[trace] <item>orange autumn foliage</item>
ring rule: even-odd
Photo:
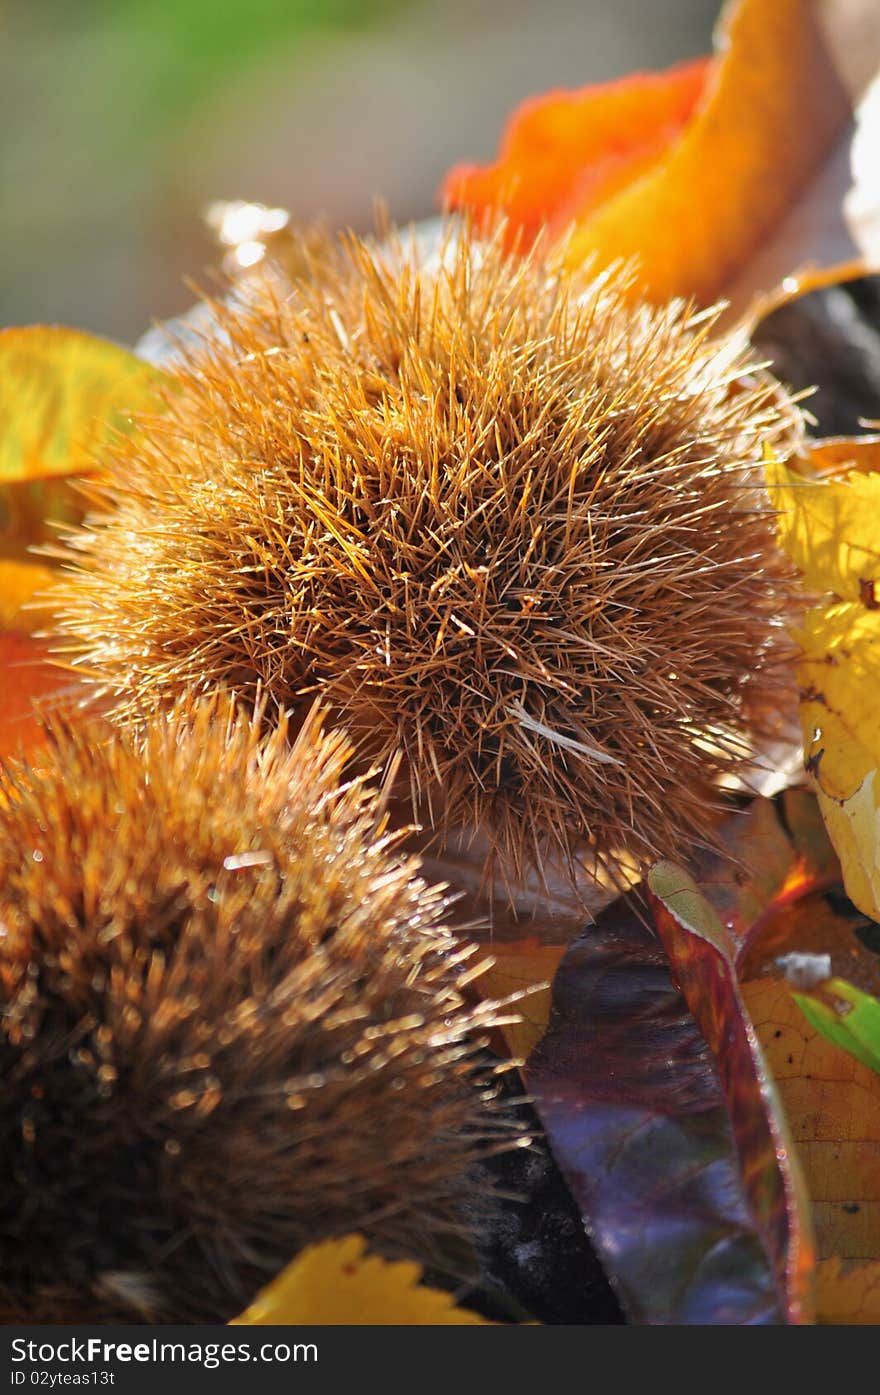
[[[712,59],[684,62],[662,73],[639,73],[572,91],[558,90],[525,101],[511,118],[503,136],[498,161],[486,166],[463,164],[448,172],[441,191],[444,204],[453,209],[469,208],[477,217],[503,211],[509,222],[511,236],[531,245],[543,226],[555,237],[652,168],[662,158],[689,121],[704,92]]]
[[[567,948],[567,944],[544,944],[535,936],[508,944],[498,943],[493,945],[490,966],[477,980],[476,991],[482,1000],[512,1001],[512,1011],[509,1018],[502,1023],[504,1038],[511,1056],[524,1062],[547,1031],[551,1005],[551,984],[557,968]]]
[[[708,305],[723,295],[735,315],[752,309],[754,299],[776,291],[788,277],[849,264],[880,265],[880,245],[871,150],[880,111],[871,82],[880,69],[880,17],[875,0],[848,0],[845,5],[806,0],[728,0],[715,31],[715,58],[654,75],[640,75],[574,93],[554,93],[527,102],[510,120],[497,163],[479,169],[458,167],[447,177],[441,192],[451,209],[467,209],[479,224],[491,214],[507,217],[510,242],[529,244],[542,226],[569,265],[637,262],[640,292],[659,303],[680,295]]]
[[[38,713],[48,711],[70,687],[71,679],[51,659],[51,647],[49,643],[21,630],[1,630],[0,635],[0,673],[3,679],[3,687],[0,693],[0,758],[31,750],[44,742],[45,735]]]

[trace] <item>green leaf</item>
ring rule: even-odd
[[[812,995],[794,993],[795,1000],[811,1025],[826,1038],[849,1053],[863,1064],[880,1073],[880,1001],[844,980],[837,978],[825,981],[820,987],[823,993],[832,997],[834,1001],[829,1004]]]

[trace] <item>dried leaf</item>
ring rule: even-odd
[[[865,1258],[880,1255],[880,1217],[872,1199],[877,1197],[880,1156],[875,1129],[877,1078],[865,1096],[866,1072],[819,1037],[797,1011],[798,995],[780,975],[777,957],[797,951],[826,956],[836,972],[859,978],[876,990],[880,985],[880,959],[858,932],[869,924],[841,896],[840,870],[822,830],[817,800],[805,790],[789,790],[772,802],[758,801],[731,823],[726,846],[736,861],[731,865],[718,864],[715,875],[700,886],[721,915],[738,948],[739,973],[764,975],[756,982],[746,982],[740,989],[783,1103],[810,1194],[818,1245],[822,1254]],[[693,989],[699,1001],[709,981],[703,967],[694,976]],[[725,1046],[718,1063],[722,1065],[729,1048]],[[854,1307],[848,1320],[859,1320]]]
[[[874,0],[802,0],[815,8],[835,70],[840,73],[851,104],[850,116],[824,159],[818,159],[806,184],[796,193],[786,214],[724,289],[725,297],[736,307],[760,306],[777,287],[785,298],[880,268],[880,183],[877,176],[876,148],[880,134],[880,13]],[[787,147],[786,152],[779,165],[787,164]]]
[[[808,1213],[813,1215],[823,1255],[872,1260],[880,1254],[880,1091],[875,1075],[819,1037],[800,1012],[776,959],[793,951],[826,955],[836,973],[880,989],[880,957],[860,931],[874,929],[841,896],[840,871],[813,793],[791,788],[772,800],[760,799],[730,817],[724,831],[725,856],[703,857],[698,888],[677,870],[660,867],[651,874],[656,922],[669,952],[665,957],[646,929],[621,903],[608,910],[563,960],[554,983],[554,1011],[548,1033],[528,1063],[527,1078],[553,1147],[621,1299],[636,1321],[703,1321],[729,1297],[720,1284],[701,1291],[703,1242],[691,1208],[718,1223],[719,1199],[707,1186],[707,1175],[736,1199],[733,1254],[729,1273],[746,1273],[752,1313],[743,1294],[738,1314],[715,1321],[781,1321],[783,1311],[809,1313],[810,1250]],[[837,1290],[835,1313],[846,1294],[855,1294],[847,1321],[858,1321],[859,1292],[851,1286]],[[764,1283],[776,1274],[776,1305],[761,1288],[755,1253],[762,1255]],[[673,1273],[681,1283],[679,1310],[669,1297]],[[798,1160],[809,1184],[810,1204],[798,1180]],[[761,978],[736,987],[742,970]],[[777,1090],[796,1146],[788,1141]],[[670,968],[684,996],[672,986]]]
[[[457,1307],[450,1294],[421,1285],[422,1266],[409,1261],[390,1262],[367,1253],[365,1238],[355,1234],[306,1248],[279,1277],[269,1284],[231,1325],[493,1325],[477,1314]]]
[[[720,61],[706,100],[682,138],[659,168],[603,209],[577,233],[568,255],[577,261],[596,254],[603,263],[616,257],[640,257],[645,285],[661,301],[677,294],[692,294],[705,303],[716,298],[784,216],[829,155],[852,118],[852,101],[823,33],[819,5],[810,0],[777,0],[769,8],[763,0],[743,0],[726,10],[719,36]],[[777,271],[768,286],[781,279]]]
[[[492,951],[492,966],[484,972],[476,982],[476,987],[483,999],[503,1000],[515,995],[516,1020],[503,1027],[508,1050],[515,1059],[524,1061],[543,1036],[549,1017],[551,997],[551,981],[567,946],[544,944],[535,937],[510,944],[494,945]]]
[[[756,801],[748,811],[731,820],[727,846],[735,862],[719,865],[700,886],[718,910],[738,947],[739,975],[763,975],[756,981],[743,983],[741,991],[782,1100],[808,1186],[820,1254],[873,1259],[880,1253],[880,1144],[880,1092],[876,1078],[823,1040],[797,1011],[799,995],[780,975],[778,956],[799,952],[826,956],[835,972],[880,991],[880,956],[870,948],[873,925],[859,916],[841,894],[840,868],[823,833],[817,800],[805,790],[789,790],[772,802]],[[854,1307],[848,1320],[860,1320]]]
[[[820,1261],[817,1273],[817,1310],[819,1323],[841,1325],[880,1325],[880,1261],[862,1265],[844,1266],[839,1259]]]
[[[728,818],[723,828],[723,852],[698,859],[695,880],[723,923],[735,948],[737,975],[743,981],[769,972],[780,976],[785,968],[779,962],[783,956],[822,955],[828,959],[833,974],[844,976],[870,992],[880,991],[880,955],[870,951],[862,937],[867,921],[843,896],[841,868],[826,831],[816,797],[808,788],[788,788],[773,799],[758,798]]]
[[[125,429],[130,412],[156,409],[157,371],[120,346],[79,331],[52,326],[29,326],[0,330],[0,483],[74,474],[94,468],[96,452],[112,429]]]
[[[701,892],[711,903],[733,941],[737,965],[760,963],[779,942],[776,926],[787,910],[840,881],[840,868],[829,841],[813,795],[809,791],[793,788],[784,790],[775,799],[755,798],[747,807],[728,816],[722,831],[723,853],[701,857],[696,868]]]
[[[817,1033],[798,1008],[793,991],[786,982],[766,977],[742,985],[742,993],[779,1091],[811,1197],[819,1257],[874,1262],[880,1255],[880,1083],[875,1073]]]

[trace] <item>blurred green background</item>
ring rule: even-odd
[[[200,278],[218,258],[201,220],[205,205],[215,198],[245,198],[283,205],[303,219],[326,214],[333,223],[369,227],[375,195],[382,195],[400,221],[433,213],[438,182],[451,163],[491,157],[507,112],[525,96],[557,86],[575,86],[647,66],[660,66],[707,50],[719,0],[354,0],[0,0],[0,324],[62,321],[130,342],[154,319],[181,311],[192,298],[182,278]]]

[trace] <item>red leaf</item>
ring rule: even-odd
[[[527,1065],[526,1078],[556,1158],[581,1208],[584,1222],[630,1320],[650,1324],[700,1323],[761,1324],[802,1320],[808,1313],[802,1281],[810,1251],[806,1208],[790,1179],[790,1154],[780,1158],[766,1143],[770,1129],[783,1131],[756,1055],[735,1054],[747,1077],[736,1083],[725,1070],[727,1089],[687,1002],[671,981],[666,954],[626,897],[604,913],[584,937],[572,946],[557,972],[550,1028]],[[731,1001],[723,1026],[747,1037]],[[743,1112],[756,1114],[760,1122],[751,1128]],[[785,1242],[796,1260],[790,1275]],[[773,1125],[764,1112],[774,1107]]]
[[[742,1185],[774,1270],[782,1307],[788,1321],[799,1322],[812,1311],[811,1283],[815,1257],[809,1219],[809,1202],[780,1102],[737,982],[736,946],[710,903],[687,874],[670,863],[660,863],[648,876],[649,898],[658,930],[682,993],[712,1053],[721,1080],[740,1164]]]
[[[44,733],[37,714],[55,706],[75,686],[70,679],[51,659],[51,645],[22,631],[0,629],[0,674],[4,683],[0,700],[0,757],[19,754],[43,743]]]

